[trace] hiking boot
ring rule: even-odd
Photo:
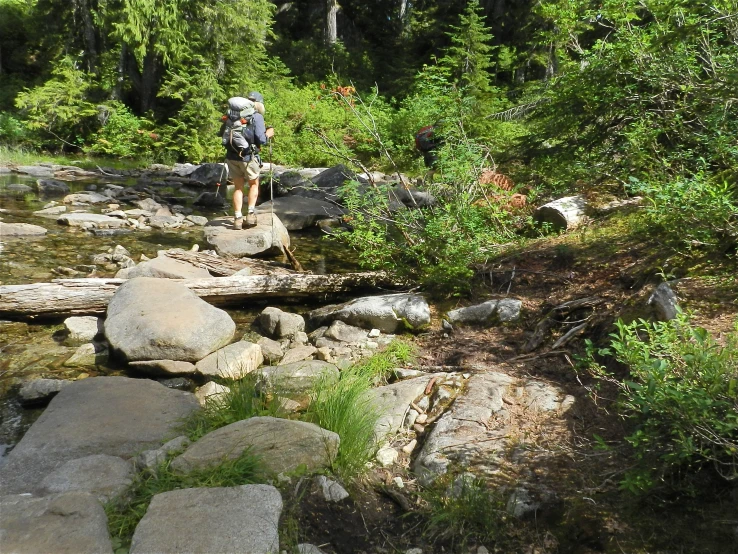
[[[257,218],[255,213],[248,213],[245,218],[244,226],[248,228],[257,226]]]
[[[242,230],[243,228],[244,218],[242,217],[236,217],[238,218],[234,218],[233,229],[236,230]]]

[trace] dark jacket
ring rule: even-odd
[[[258,155],[261,146],[267,144],[268,140],[266,133],[266,128],[263,116],[259,113],[255,112],[252,117],[252,124],[245,126],[244,136],[249,143],[255,145],[254,149],[254,153]],[[250,152],[240,156],[235,149],[228,145],[226,148],[226,158],[232,160],[247,162],[251,161],[252,156]],[[222,137],[226,128],[226,124],[223,122],[218,135]]]

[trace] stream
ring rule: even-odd
[[[189,249],[196,243],[201,251],[209,248],[203,237],[202,227],[167,230],[134,231],[127,234],[112,236],[97,236],[82,230],[57,224],[55,219],[33,215],[34,211],[43,209],[52,199],[61,204],[63,196],[42,199],[37,193],[12,190],[7,186],[17,184],[33,187],[38,178],[26,175],[2,174],[0,178],[0,219],[7,223],[29,223],[49,229],[45,237],[0,237],[0,284],[4,285],[51,281],[58,278],[81,277],[113,277],[119,268],[112,266],[95,265],[91,260],[94,255],[108,252],[117,245],[125,247],[136,262],[143,255],[153,259],[159,250],[173,248]],[[127,370],[113,360],[104,366],[77,368],[63,365],[77,349],[64,344],[63,325],[61,320],[40,323],[0,320],[0,465],[4,455],[8,453],[43,410],[22,408],[18,399],[18,391],[22,382],[40,377],[73,380],[101,375],[125,375]],[[305,269],[316,274],[349,272],[358,270],[358,264],[352,251],[333,241],[317,230],[291,231],[290,238],[295,255]],[[237,325],[237,334],[247,334],[253,320],[267,305],[284,306],[291,311],[301,311],[313,308],[302,299],[298,304],[267,302],[251,302],[248,307],[227,310]],[[184,201],[181,190],[174,188],[156,188],[161,196],[172,195],[193,214],[210,218],[223,215],[223,211],[204,210],[192,205],[194,196]],[[103,187],[108,181],[101,179],[67,182],[72,193]],[[104,205],[76,208],[98,213]],[[127,183],[114,182],[119,185],[134,185],[134,180]]]

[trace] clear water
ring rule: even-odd
[[[15,175],[0,175],[0,205],[2,221],[34,224],[48,228],[47,236],[38,238],[20,237],[16,238],[0,237],[0,284],[6,285],[48,281],[62,277],[84,277],[91,274],[92,256],[106,252],[118,245],[123,245],[137,262],[142,254],[152,258],[161,250],[175,247],[189,249],[196,243],[202,249],[208,249],[201,227],[170,230],[134,231],[128,234],[108,237],[92,235],[85,231],[57,224],[55,219],[33,215],[33,211],[40,210],[52,199],[40,198],[34,193],[19,194],[8,191],[7,186],[15,183],[33,186],[37,177]],[[38,323],[0,321],[0,459],[19,440],[41,411],[23,409],[18,402],[17,393],[22,382],[37,377],[69,379],[85,378],[89,376],[125,374],[125,368],[112,362],[108,365],[89,368],[70,368],[63,365],[76,349],[63,344],[61,321]],[[306,270],[316,273],[333,273],[359,270],[353,253],[334,241],[324,240],[325,235],[318,231],[290,232],[291,243],[297,258]],[[271,301],[254,301],[237,309],[228,310],[237,325],[237,337],[249,334],[254,318],[266,305],[278,305]],[[87,185],[96,184],[101,191],[107,180],[67,182],[73,192],[83,191]],[[282,305],[291,311],[299,312],[315,307],[302,300],[291,303],[286,299]],[[95,277],[112,277],[118,271],[117,267],[96,265]],[[181,191],[157,187],[157,193],[182,197]],[[192,208],[194,214],[211,217],[223,215],[222,211],[215,213]],[[75,275],[62,275],[54,271],[59,267],[77,270]],[[105,205],[96,205],[83,210],[99,213]],[[63,197],[53,197],[58,203]],[[123,205],[123,210],[134,206]],[[126,184],[115,180],[114,184]]]

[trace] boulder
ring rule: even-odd
[[[109,353],[104,344],[98,343],[88,343],[82,345],[77,348],[70,358],[65,361],[63,365],[66,367],[83,367],[103,365],[107,364],[109,360]]]
[[[278,365],[286,365],[310,359],[318,351],[313,345],[295,345],[287,350]]]
[[[195,395],[203,408],[207,403],[216,400],[232,390],[228,387],[224,386],[214,382],[210,381],[198,389],[195,393]]]
[[[234,230],[232,226],[233,218],[222,218],[210,220],[204,228],[205,239],[209,245],[213,246],[219,255],[240,257],[261,255],[268,256],[283,255],[283,248],[290,246],[290,239],[287,230],[277,216],[266,213],[259,213],[257,217],[257,226],[242,230]]]
[[[0,552],[19,554],[36,554],[43,553],[66,554],[114,554],[107,526],[107,517],[101,504],[91,494],[74,492],[37,498],[19,495],[0,497]]]
[[[136,277],[146,277],[172,279],[185,279],[208,278],[211,276],[208,270],[179,260],[168,257],[164,252],[159,252],[157,257],[140,263],[134,267],[121,269],[116,275],[116,278],[125,278],[130,279]]]
[[[519,319],[522,303],[520,300],[509,298],[493,299],[477,305],[455,309],[450,311],[446,314],[446,319],[452,324],[466,324],[489,325],[514,321]]]
[[[99,454],[89,456],[68,461],[50,473],[41,481],[40,488],[43,495],[68,492],[87,492],[93,495],[102,502],[106,502],[118,496],[128,489],[133,481],[133,464],[119,457]]]
[[[355,343],[359,343],[366,342],[368,337],[368,331],[345,323],[342,321],[338,320],[333,322],[325,332],[324,337],[328,339],[340,342]]]
[[[128,459],[145,449],[156,448],[165,440],[177,435],[183,419],[199,408],[196,398],[190,393],[169,389],[153,381],[120,377],[97,377],[74,382],[62,389],[7,457],[7,461],[0,469],[0,494],[37,492],[44,477],[66,462],[94,454],[105,454]]]
[[[313,227],[321,220],[341,218],[347,211],[334,203],[301,196],[286,196],[262,203],[257,209],[257,213],[269,213],[273,210],[288,231],[299,230]]]
[[[72,345],[85,343],[91,341],[100,335],[104,332],[102,319],[94,316],[73,316],[64,320],[63,324],[68,334],[65,343]]]
[[[346,181],[358,179],[357,175],[343,164],[339,164],[323,171],[311,179],[314,184],[319,188],[324,189],[330,189],[337,188],[343,185]]]
[[[53,179],[39,179],[36,183],[36,189],[39,194],[44,196],[61,195],[65,195],[69,193],[70,189],[67,183]]]
[[[423,296],[415,293],[397,293],[356,299],[343,304],[323,307],[307,313],[305,317],[308,327],[314,329],[327,324],[335,320],[339,320],[351,325],[367,329],[377,328],[384,333],[393,333],[404,328],[409,330],[418,331],[427,327],[430,322],[430,307]]]
[[[27,185],[14,183],[15,184],[9,184],[4,187],[0,190],[3,193],[13,196],[21,196],[25,194],[33,192],[33,188]]]
[[[219,465],[225,460],[238,459],[248,448],[250,453],[260,457],[263,464],[267,470],[275,474],[294,471],[301,467],[309,471],[319,470],[329,467],[335,458],[341,438],[335,433],[321,428],[314,424],[301,421],[281,419],[272,417],[253,417],[226,426],[211,432],[203,437],[172,461],[171,467],[174,471],[185,474],[194,470],[208,468]]]
[[[228,169],[225,164],[217,163],[205,163],[196,168],[189,176],[191,180],[196,181],[205,186],[215,186],[215,184],[219,182],[225,185],[225,181],[228,176]]]
[[[305,320],[301,315],[282,311],[278,308],[274,307],[267,307],[257,316],[257,321],[262,330],[268,335],[274,338],[294,337],[297,333],[305,330]]]
[[[111,197],[93,192],[86,192],[82,193],[75,193],[66,195],[63,199],[63,204],[73,204],[80,203],[93,204],[108,203],[113,200]]]
[[[139,471],[156,472],[160,464],[164,462],[171,454],[178,453],[184,450],[190,444],[190,440],[184,436],[179,436],[167,442],[159,448],[155,449],[146,450],[140,453],[134,460],[134,467]]]
[[[163,359],[196,362],[230,342],[235,332],[235,323],[225,311],[214,307],[201,299],[186,287],[171,280],[142,277],[136,277],[122,284],[115,292],[109,303],[105,325],[105,334],[112,349],[120,354],[128,361],[159,360]]]
[[[284,355],[284,352],[280,343],[267,337],[261,337],[257,343],[261,348],[264,359],[267,363],[272,365],[278,363]]]
[[[678,299],[676,295],[669,284],[667,282],[659,284],[649,298],[647,304],[651,306],[658,321],[668,321],[676,318],[679,312]]]
[[[166,492],[154,496],[144,516],[135,529],[129,554],[233,553],[272,554],[279,552],[279,520],[282,509],[281,495],[275,487],[268,485],[244,485],[233,487],[193,488]]]
[[[31,224],[23,223],[8,223],[0,222],[0,237],[4,238],[24,236],[43,236],[47,234],[47,229],[43,227]]]
[[[239,379],[252,372],[264,362],[260,347],[256,344],[242,340],[215,351],[196,363],[195,367],[198,373],[204,376],[234,379]]]
[[[22,406],[27,407],[31,407],[44,404],[51,400],[61,389],[70,384],[70,381],[59,379],[42,379],[44,378],[25,382],[21,387],[19,393],[19,401]]]

